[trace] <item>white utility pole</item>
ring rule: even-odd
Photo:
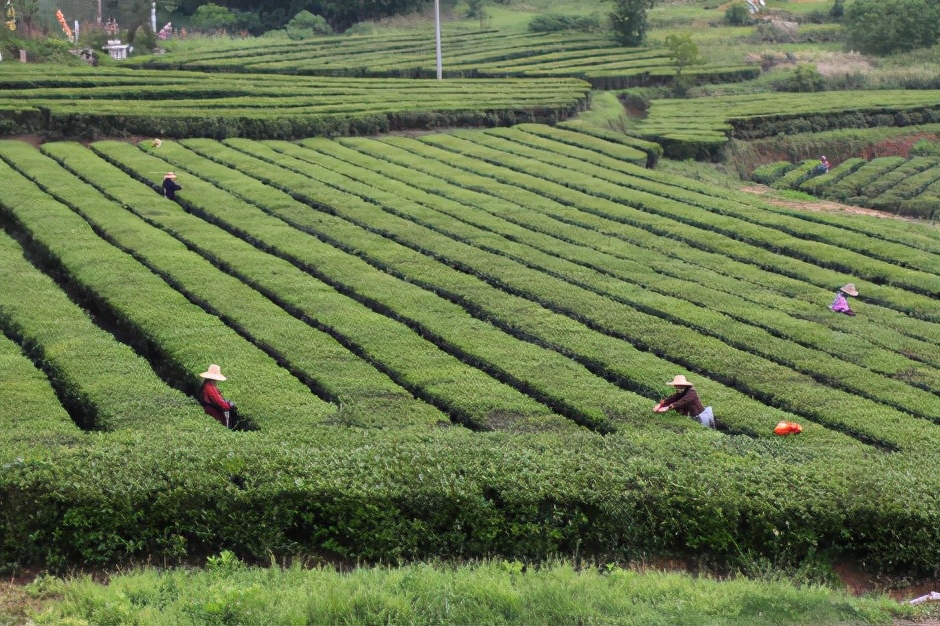
[[[156,19],[156,2],[154,1],[152,2],[151,19],[151,30],[153,33],[157,33],[156,24],[157,24]]]
[[[442,80],[442,63],[441,40],[440,6],[440,0],[435,0],[435,12],[436,34],[436,48],[437,70],[437,80]]]

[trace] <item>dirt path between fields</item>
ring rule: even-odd
[[[741,188],[742,191],[762,196],[764,201],[779,207],[799,210],[822,211],[837,213],[846,213],[863,215],[881,218],[912,222],[923,223],[923,221],[869,208],[842,204],[825,200],[801,201],[770,197],[767,195],[777,191],[765,185],[751,185]]]

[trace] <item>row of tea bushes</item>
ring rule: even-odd
[[[937,106],[938,96],[936,91],[873,90],[790,94],[775,93],[710,97],[706,107],[697,99],[654,100],[650,104],[645,117],[632,120],[630,134],[661,144],[667,157],[679,159],[693,158],[702,160],[716,159],[730,137],[747,140],[783,134],[814,132],[845,128],[866,128],[880,126],[909,126],[940,121],[940,110]]]
[[[588,81],[594,89],[621,89],[633,86],[671,83],[675,76],[674,64],[667,49],[623,48],[601,34],[565,33],[536,34],[483,31],[446,34],[446,59],[441,72],[446,79],[517,77],[576,77]],[[195,50],[134,59],[129,62],[137,67],[198,70],[212,72],[273,73],[297,75],[344,76],[383,78],[434,78],[437,74],[433,36],[415,34],[348,37],[326,37],[305,41],[269,41],[264,39],[218,43]],[[707,65],[688,69],[684,72],[702,82],[731,82],[754,79],[761,71],[755,66],[733,65]]]
[[[30,245],[43,260],[61,269],[63,280],[102,315],[113,319],[113,325],[140,351],[159,363],[175,387],[194,396],[200,379],[196,375],[210,363],[231,363],[231,369],[252,374],[233,377],[229,384],[235,394],[246,399],[238,404],[248,418],[259,425],[280,423],[284,418],[281,407],[290,405],[292,420],[322,420],[335,411],[335,406],[316,398],[306,386],[277,364],[275,360],[253,345],[220,320],[191,302],[131,255],[98,236],[87,221],[38,187],[4,162],[0,167],[7,184],[0,192],[0,204],[6,217],[29,237]],[[32,168],[30,174],[40,179],[58,177],[58,165],[50,161]],[[146,420],[148,416],[144,411],[137,419]],[[97,202],[85,207],[95,211]],[[4,142],[3,148],[11,147],[9,142]]]
[[[526,121],[558,122],[587,107],[590,84],[575,78],[426,81],[224,74],[218,75],[173,71],[142,73],[125,68],[96,72],[97,68],[73,69],[60,73],[57,68],[45,65],[6,64],[0,67],[0,130],[6,135],[41,133],[54,137],[89,139],[102,136],[299,138],[297,137],[374,134],[388,131],[459,126],[494,126]]]
[[[650,276],[640,284],[655,290],[670,290],[675,279],[694,286],[672,290],[689,301],[708,306],[795,340],[828,350],[872,368],[886,367],[885,373],[893,374],[907,369],[912,364],[929,363],[932,369],[940,365],[940,347],[888,328],[896,313],[886,311],[874,321],[855,320],[863,325],[847,329],[840,319],[818,315],[819,303],[830,295],[823,289],[812,291],[776,274],[687,246],[663,248],[662,239],[654,233],[578,210],[580,204],[564,205],[513,184],[500,182],[494,177],[507,174],[501,168],[475,160],[469,161],[415,139],[387,138],[380,140],[346,138],[335,141],[323,139],[304,140],[301,144],[317,152],[305,158],[329,167],[324,156],[357,165],[462,204],[461,216],[468,216],[467,207],[474,207],[526,228],[528,232],[513,230],[513,236],[547,252],[558,253],[563,243],[575,243],[608,255],[589,266],[607,273],[614,272],[625,281]],[[862,345],[886,347],[893,355],[882,352],[875,358],[862,355]],[[565,258],[584,259],[584,252],[574,248]],[[907,323],[909,331],[922,334],[916,323]],[[797,330],[792,327],[801,320],[812,323]],[[806,296],[802,303],[789,297],[796,293]],[[760,315],[744,316],[744,310],[762,311]],[[778,286],[780,293],[768,292],[771,285]],[[269,144],[280,150],[290,144]],[[304,155],[303,151],[291,150],[292,155]],[[827,228],[818,226],[814,228],[823,233]],[[443,165],[446,160],[460,166]],[[742,290],[742,284],[749,284],[753,287]],[[526,182],[514,176],[512,182]]]
[[[903,270],[900,229],[865,238],[858,227],[798,219],[730,192],[648,170],[594,140],[553,142],[538,128],[510,133],[257,143],[246,140],[75,144],[3,144],[2,224],[57,282],[17,269],[23,280],[0,273],[0,297],[30,291],[30,280],[94,306],[92,334],[123,331],[128,356],[185,403],[179,409],[196,427],[181,434],[170,419],[147,424],[147,405],[123,409],[124,427],[72,438],[58,446],[51,430],[42,456],[17,460],[21,445],[0,439],[0,563],[64,567],[148,558],[184,561],[230,548],[245,559],[303,555],[361,560],[393,560],[503,555],[527,560],[563,553],[606,560],[689,556],[732,567],[746,557],[791,565],[810,558],[847,556],[884,568],[930,573],[940,561],[937,525],[936,416],[927,391],[939,361],[935,323],[914,315],[918,295],[903,285],[877,285],[883,306],[860,299],[855,319],[828,312],[831,290],[847,278],[828,267],[829,241],[844,229],[849,250],[876,252],[885,269]],[[194,326],[227,343],[240,362],[228,387],[252,394],[245,404],[258,430],[226,432],[173,386],[205,368],[206,346],[185,333]],[[695,379],[725,428],[713,432],[675,414],[653,415],[649,410],[676,372]],[[318,368],[309,354],[330,342],[319,330],[365,363]],[[174,203],[152,191],[169,168],[178,172],[184,188]],[[98,358],[81,360],[66,346],[47,352],[80,373],[98,367]],[[391,392],[393,414],[425,402],[428,420],[382,414],[381,394]],[[343,395],[358,396],[372,420],[343,419]],[[775,421],[790,418],[805,425],[800,437],[773,436]],[[909,224],[917,244],[911,251],[931,260],[930,232]],[[255,395],[241,375],[257,368],[272,393]],[[20,327],[40,329],[50,321],[26,314],[44,303],[21,306]],[[917,413],[891,406],[906,384]],[[437,427],[436,410],[475,428]],[[742,229],[753,243],[708,228],[712,218],[724,230]],[[25,332],[4,334],[30,355]],[[219,281],[244,307],[206,287]],[[760,248],[774,234],[785,244],[772,253]],[[56,390],[57,371],[34,358]],[[35,331],[36,339],[55,347],[56,334]],[[0,386],[0,408],[16,399]],[[108,394],[88,395],[105,407]]]
[[[787,162],[776,162],[758,168],[752,175],[755,181],[767,183],[778,189],[793,189],[807,192],[822,198],[923,219],[937,219],[940,214],[940,159],[933,157],[879,157],[869,161],[858,158],[848,159],[823,175],[814,175],[813,166],[819,162],[807,161],[797,165]]]

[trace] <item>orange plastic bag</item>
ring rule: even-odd
[[[785,421],[780,421],[774,429],[774,433],[778,435],[787,435],[802,433],[802,427],[798,423]]]

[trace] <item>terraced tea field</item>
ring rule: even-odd
[[[940,216],[940,157],[912,157],[907,159],[895,156],[870,159],[856,158],[847,159],[822,176],[813,171],[819,161],[808,161],[796,164],[785,162],[767,164],[754,173],[756,179],[780,189],[795,189],[828,199],[926,219],[935,219]]]
[[[645,152],[597,137],[534,123],[508,128],[400,137],[252,141],[248,139],[70,143],[0,142],[0,328],[0,376],[0,449],[17,460],[0,465],[0,504],[6,516],[0,554],[7,563],[105,563],[143,555],[183,558],[227,546],[253,557],[313,552],[363,559],[580,554],[615,558],[682,553],[730,563],[745,553],[784,563],[818,554],[851,555],[883,567],[928,571],[940,562],[936,454],[940,446],[940,231],[933,225],[787,212],[749,196],[644,168]],[[209,362],[222,365],[225,395],[237,401],[247,425],[234,433],[219,426],[191,398]],[[692,380],[722,426],[713,432],[682,416],[650,412],[680,372]],[[854,319],[827,310],[835,289],[850,280],[860,288]],[[154,191],[167,170],[176,172],[183,189],[174,203]],[[772,429],[781,419],[800,422],[802,435],[777,438]]]
[[[442,67],[443,78],[574,77],[588,81],[595,89],[617,89],[638,85],[668,83],[676,72],[668,49],[626,49],[600,33],[524,33],[489,30],[470,32],[445,29],[442,45],[444,49]],[[195,48],[135,59],[129,62],[131,66],[155,69],[181,69],[212,72],[271,73],[296,75],[392,78],[431,78],[437,75],[434,30],[394,35],[388,34],[322,37],[303,41],[267,39],[240,40],[224,39]],[[760,75],[759,67],[742,64],[733,65],[709,64],[688,69],[687,73],[712,82],[746,80]]]
[[[645,116],[634,118],[630,133],[662,144],[666,155],[675,158],[714,158],[731,137],[746,140],[782,135],[819,132],[844,128],[863,128],[885,126],[910,126],[933,123],[940,120],[937,90],[871,90],[809,93],[766,93],[709,97],[706,105],[699,99],[661,99],[652,101]]]
[[[134,70],[126,68],[59,67],[8,63],[0,66],[0,135],[41,134],[48,137],[93,139],[103,137],[151,136],[156,137],[237,137],[290,139],[313,136],[351,135],[455,126],[494,126],[526,121],[554,122],[568,118],[588,106],[590,85],[575,78],[423,81],[383,79],[304,77],[250,74],[204,74],[199,72]]]

